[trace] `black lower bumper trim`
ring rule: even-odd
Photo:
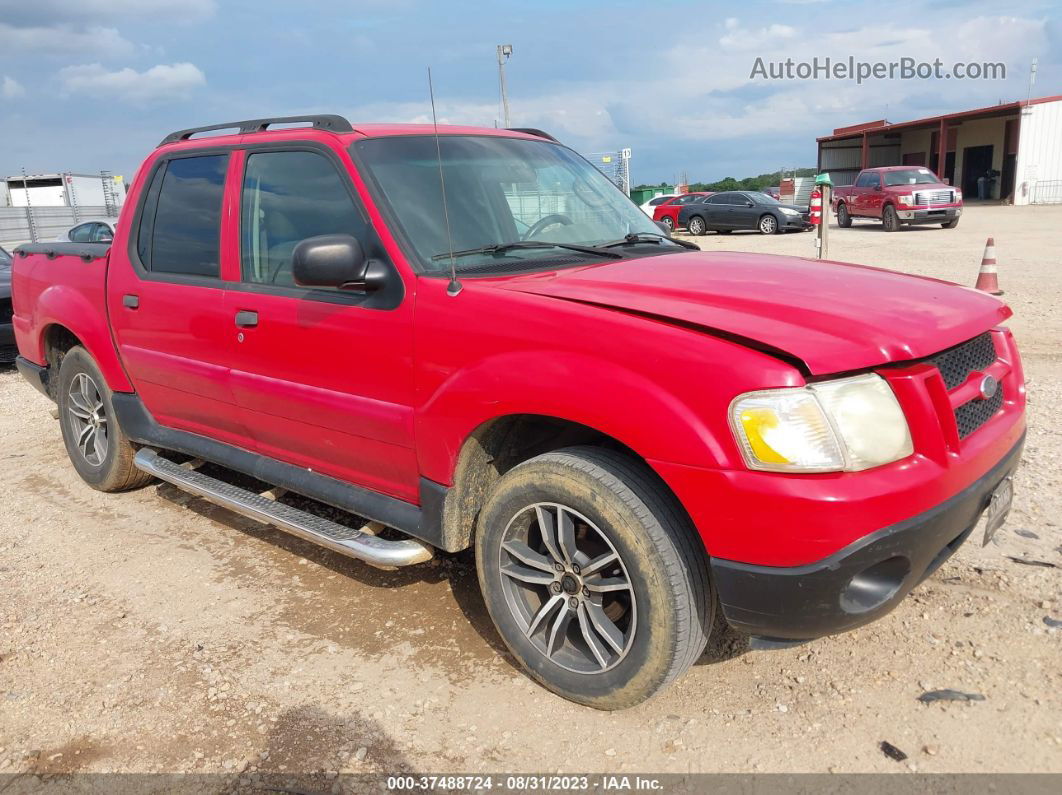
[[[49,383],[50,371],[48,367],[43,367],[32,362],[22,356],[18,356],[15,360],[16,367],[25,380],[26,380],[40,392],[51,400],[54,399],[49,390]]]
[[[934,572],[970,536],[997,485],[1017,467],[1025,437],[986,475],[944,503],[918,516],[866,536],[824,560],[798,567],[766,567],[713,558],[710,565],[723,611],[728,623],[738,631],[779,642],[810,639],[849,630],[873,621],[892,610],[914,587]]]

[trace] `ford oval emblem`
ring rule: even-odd
[[[990,375],[985,375],[981,382],[979,389],[981,398],[986,400],[992,398],[998,390],[999,385],[997,379]]]

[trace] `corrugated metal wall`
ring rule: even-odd
[[[107,208],[102,206],[88,206],[75,209],[70,207],[18,207],[0,208],[0,244],[9,249],[21,243],[52,240],[62,233],[82,220],[108,217]]]
[[[1015,191],[1015,204],[1029,204],[1062,203],[1062,100],[1026,106],[1021,115],[1017,164],[1017,185]]]

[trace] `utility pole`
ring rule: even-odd
[[[497,45],[497,58],[498,64],[500,93],[503,109],[503,113],[504,127],[511,127],[510,114],[505,73],[505,65],[509,58],[512,54],[513,48],[511,44],[506,44],[502,45]]]

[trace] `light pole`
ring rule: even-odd
[[[506,44],[502,45],[497,45],[497,57],[498,63],[500,92],[503,109],[503,115],[504,125],[507,129],[510,125],[510,115],[505,74],[505,64],[513,52],[513,48],[511,44]]]

